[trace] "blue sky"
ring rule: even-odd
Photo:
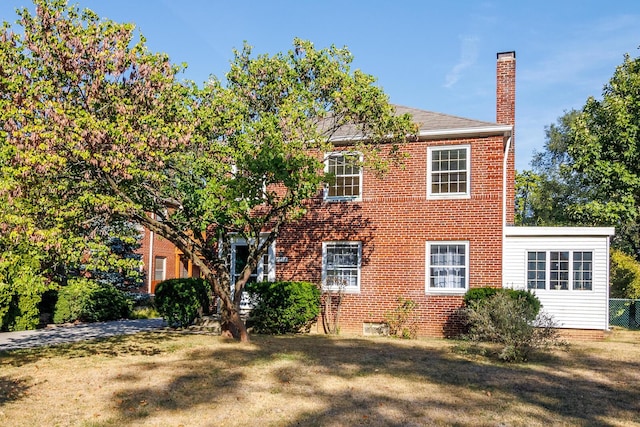
[[[601,97],[602,90],[626,52],[635,57],[640,55],[640,0],[595,1],[591,0],[571,1],[437,1],[275,0],[271,1],[165,0],[71,0],[82,8],[90,8],[102,17],[121,22],[133,22],[146,38],[149,49],[168,53],[173,62],[189,64],[183,77],[202,83],[212,74],[222,78],[228,69],[234,48],[241,48],[244,40],[253,45],[255,53],[272,53],[288,50],[294,37],[311,40],[316,47],[347,46],[355,57],[353,66],[375,76],[393,103],[485,121],[495,121],[495,64],[497,52],[515,50],[517,62],[516,117],[516,168],[526,169],[534,151],[544,149],[544,128],[568,110],[581,108],[589,96]],[[0,20],[15,22],[15,8],[33,6],[29,0],[0,0]]]

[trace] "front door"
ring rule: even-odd
[[[249,253],[249,249],[248,245],[244,239],[238,239],[232,243],[231,260],[231,290],[234,291],[236,282],[240,276],[247,263]],[[247,282],[250,283],[265,281],[275,281],[275,244],[272,244],[267,253],[259,260],[256,268],[251,274]],[[247,292],[243,292],[241,299],[240,305],[241,311],[251,310],[255,304],[250,298]]]

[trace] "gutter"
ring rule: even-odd
[[[418,138],[427,139],[436,139],[440,137],[452,138],[455,137],[487,136],[492,135],[507,134],[511,135],[514,127],[510,125],[496,125],[494,126],[489,126],[466,128],[438,129],[434,130],[422,130],[417,135]],[[342,143],[348,143],[356,141],[362,141],[369,138],[360,133],[352,135],[335,137],[330,138],[329,141],[335,144]]]

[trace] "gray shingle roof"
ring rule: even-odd
[[[396,111],[398,115],[408,113],[412,115],[414,121],[420,125],[420,131],[426,131],[479,128],[498,126],[496,123],[474,120],[446,114],[423,110],[399,105],[395,105]]]
[[[475,120],[446,114],[397,105],[394,106],[398,115],[410,113],[413,119],[419,126],[419,132],[422,137],[451,136],[457,134],[472,134],[477,133],[477,135],[498,134],[505,131],[505,126],[497,123]],[[361,138],[362,135],[357,127],[348,125],[349,126],[343,126],[334,133],[331,139],[336,142],[352,140]]]

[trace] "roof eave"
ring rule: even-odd
[[[462,138],[493,136],[497,135],[510,136],[513,131],[513,126],[509,125],[497,125],[491,126],[465,128],[441,129],[431,130],[421,130],[417,135],[418,139],[423,140],[430,140],[442,138],[447,138],[464,137]],[[330,142],[337,145],[351,143],[349,142],[360,141],[367,139],[363,134],[343,136],[329,138]]]
[[[510,136],[513,131],[513,126],[509,125],[497,125],[495,126],[489,126],[466,128],[443,129],[437,130],[423,130],[418,133],[418,138],[423,139],[437,139],[443,137],[449,138],[458,137],[465,137],[465,138],[477,136],[477,137],[492,136],[497,135]]]

